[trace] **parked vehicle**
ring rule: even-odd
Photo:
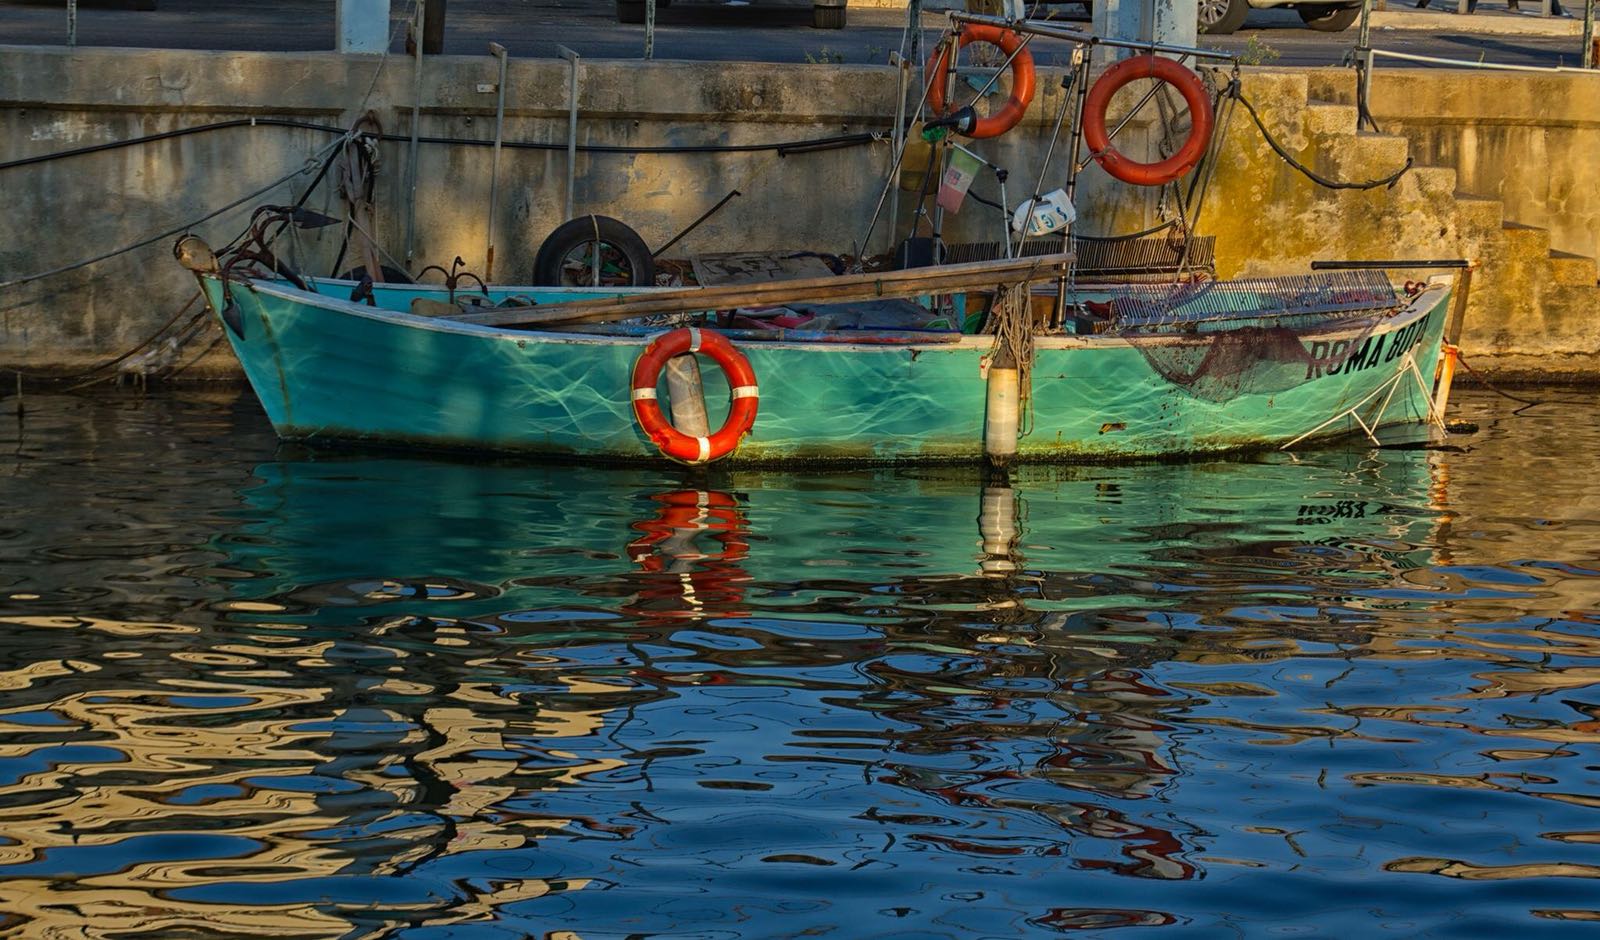
[[[1328,32],[1339,32],[1350,26],[1359,16],[1361,4],[1343,0],[1197,0],[1199,33],[1216,35],[1233,33],[1242,25],[1250,9],[1263,9],[1289,7],[1294,9],[1308,28]]]
[[[1231,34],[1243,25],[1250,9],[1266,9],[1292,6],[1308,28],[1320,31],[1339,32],[1349,27],[1359,16],[1361,4],[1350,0],[1197,0],[1198,14],[1198,31],[1203,34]],[[1034,9],[1081,4],[1086,12],[1092,7],[1092,0],[1066,0],[1059,2],[1042,0],[1034,4]]]
[[[845,26],[847,0],[812,0],[812,27],[819,29],[839,29]],[[644,23],[646,14],[646,0],[616,0],[617,18],[621,23]],[[673,0],[655,0],[658,10],[670,6]]]

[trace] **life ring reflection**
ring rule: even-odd
[[[678,490],[653,495],[651,499],[659,505],[655,518],[632,525],[640,534],[627,545],[628,558],[647,578],[633,612],[650,616],[689,617],[711,614],[728,616],[742,613],[733,609],[744,601],[745,584],[751,579],[739,563],[749,555],[748,526],[736,497],[722,491]]]

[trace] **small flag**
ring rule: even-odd
[[[982,163],[980,159],[960,148],[953,148],[945,171],[941,179],[937,197],[937,205],[952,213],[958,212],[970,187]]]

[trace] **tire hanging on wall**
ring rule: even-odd
[[[566,222],[556,228],[540,246],[534,262],[533,283],[538,286],[591,286],[595,284],[595,259],[598,254],[599,286],[654,286],[655,270],[651,251],[641,237],[627,225],[613,218],[596,215],[586,215]]]

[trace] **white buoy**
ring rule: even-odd
[[[996,354],[988,369],[984,441],[985,453],[992,466],[1005,468],[1016,455],[1019,427],[1019,372],[1013,356],[1003,350]]]

